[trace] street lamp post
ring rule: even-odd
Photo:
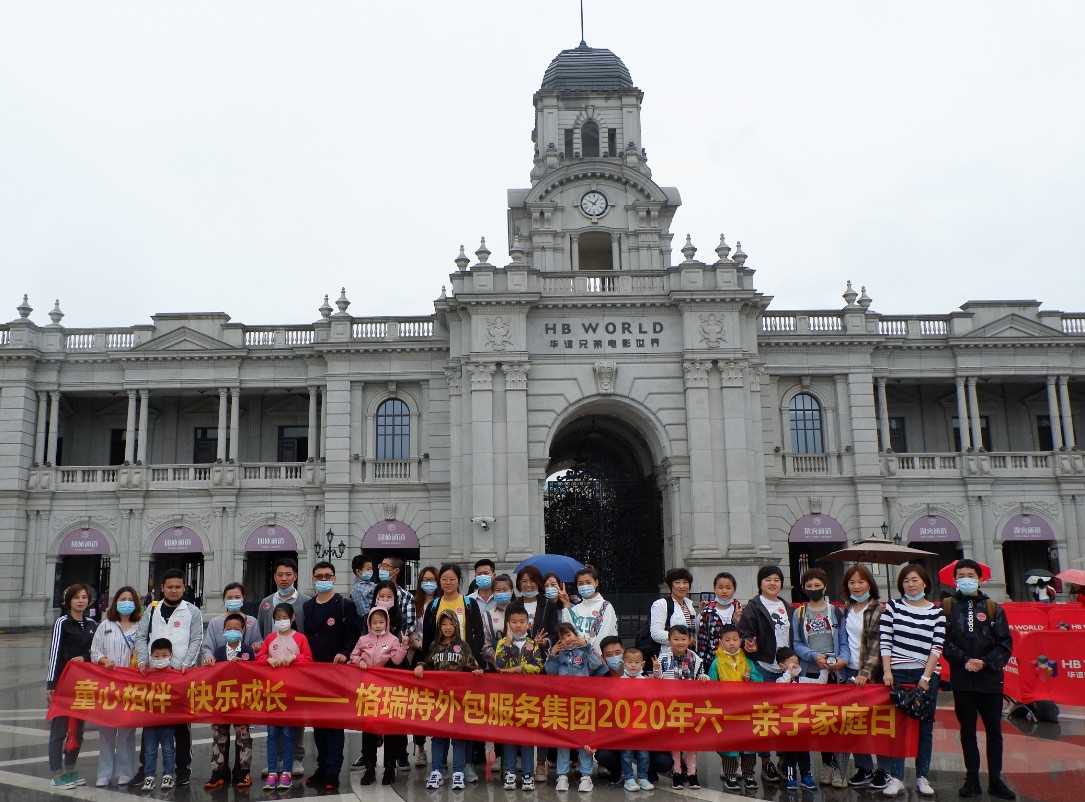
[[[346,544],[342,540],[336,545],[332,545],[335,538],[333,530],[329,529],[326,533],[326,546],[322,546],[319,541],[314,543],[314,548],[317,561],[339,559],[343,557],[347,548]]]

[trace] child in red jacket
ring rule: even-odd
[[[293,607],[290,603],[278,603],[273,611],[273,627],[275,631],[264,640],[257,655],[257,662],[266,664],[274,668],[280,668],[313,662],[310,648],[306,637],[294,629],[295,619]],[[293,765],[295,749],[294,730],[293,726],[279,726],[269,724],[267,744],[268,764],[268,775],[263,787],[265,791],[289,791],[292,785],[291,769]],[[281,754],[279,748],[280,738],[283,744]],[[282,769],[280,773],[280,756]]]

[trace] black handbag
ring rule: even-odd
[[[936,700],[935,695],[922,690],[916,685],[894,685],[889,692],[890,699],[896,707],[909,717],[922,721],[934,720],[936,707]]]

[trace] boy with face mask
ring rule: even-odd
[[[159,748],[161,748],[163,768],[161,784],[162,790],[171,790],[175,787],[176,747],[174,725],[144,727],[143,736],[145,767],[145,778],[141,787],[144,792],[154,791],[156,782],[155,778]],[[173,647],[171,641],[165,638],[157,638],[150,644],[148,670],[148,675],[170,670]]]
[[[1006,784],[1001,775],[1003,756],[1001,721],[1003,697],[1003,672],[1012,652],[1012,641],[1004,610],[980,590],[982,567],[972,559],[960,559],[955,566],[956,593],[942,603],[947,622],[942,654],[951,667],[950,683],[953,691],[954,709],[959,724],[966,774],[959,796],[967,798],[982,795],[979,777],[980,762],[976,728],[977,717],[982,718],[985,729],[990,795],[1003,799],[1013,799],[1017,796]]]
[[[494,664],[498,672],[510,674],[540,674],[544,664],[544,649],[530,638],[527,612],[521,604],[513,603],[504,610],[505,635],[497,644],[494,655]],[[519,757],[522,790],[532,792],[535,788],[533,771],[534,749],[531,745],[517,745],[505,744],[504,749],[504,790],[514,790],[516,786],[516,762]]]
[[[762,676],[756,661],[748,657],[742,647],[742,638],[737,625],[728,624],[721,627],[719,644],[708,672],[709,679],[730,682],[762,682]],[[748,791],[757,791],[757,783],[755,775],[756,753],[750,752],[721,752],[722,770],[725,790],[735,793],[741,792],[743,787]]]

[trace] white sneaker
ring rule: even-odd
[[[639,792],[640,788],[637,780],[631,778],[624,781],[624,790],[631,792]]]
[[[579,793],[588,793],[592,791],[594,787],[592,777],[585,775],[581,777],[578,788]]]
[[[516,775],[512,772],[505,772],[504,775],[503,790],[514,790],[516,787]]]
[[[925,796],[933,796],[935,792],[933,788],[926,777],[918,777],[916,780],[916,788],[919,794]]]
[[[151,792],[155,790],[156,780],[154,776],[147,776],[144,781],[141,790],[145,792]]]
[[[823,764],[820,769],[819,784],[824,786],[828,786],[832,784],[834,770],[834,766]]]
[[[555,785],[555,791],[569,791],[569,781],[567,775],[558,775]]]
[[[884,796],[890,797],[897,796],[900,792],[904,790],[904,785],[903,781],[895,777],[891,777],[882,792]]]
[[[302,761],[295,759],[293,763],[291,774],[294,777],[302,777],[305,773],[305,769]]]
[[[451,786],[452,790],[461,790],[465,789],[465,776],[463,772],[454,772],[452,776],[452,781]]]
[[[832,770],[832,776],[829,784],[834,788],[848,788],[848,780],[838,768],[834,767]]]
[[[175,784],[174,777],[171,775],[167,774],[163,776],[161,782],[161,790],[169,790],[173,788]]]
[[[473,765],[471,764],[466,764],[463,774],[465,781],[469,783],[478,783],[479,778]]]
[[[415,766],[424,767],[428,764],[425,747],[416,747],[415,760]]]
[[[426,783],[426,789],[436,789],[440,788],[444,781],[444,777],[440,771],[432,771]]]
[[[646,779],[642,779],[638,781],[639,788],[643,791],[650,791],[655,789],[655,785]]]

